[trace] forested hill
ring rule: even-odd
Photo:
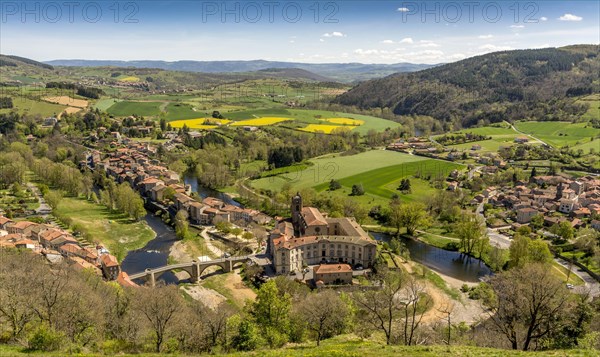
[[[335,101],[340,104],[366,109],[375,108],[389,108],[397,115],[429,115],[441,121],[444,129],[467,127],[482,123],[529,118],[537,120],[572,120],[578,118],[586,109],[569,97],[599,92],[600,61],[598,45],[577,45],[568,47],[496,52],[412,73],[399,73],[383,78],[361,83],[348,92],[339,96]]]

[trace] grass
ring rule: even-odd
[[[594,150],[596,154],[600,152],[600,140],[596,139],[594,140],[590,140],[590,141],[573,146],[572,149],[576,151],[580,149],[585,153],[589,153],[592,149]]]
[[[600,94],[593,94],[588,96],[583,97],[578,100],[577,103],[588,104],[589,108],[588,110],[582,117],[583,120],[588,121],[595,118],[600,118]]]
[[[552,263],[553,268],[552,270],[555,276],[566,283],[572,284],[576,286],[581,286],[586,284],[579,276],[575,274],[575,270],[579,269],[574,264],[571,270],[571,274],[568,273],[568,269],[554,261]],[[567,276],[570,278],[567,280]]]
[[[366,122],[363,120],[361,120],[349,118],[328,118],[322,120],[335,124],[342,125],[359,126],[364,124]]]
[[[332,132],[343,131],[350,131],[356,128],[358,126],[340,125],[315,124],[310,124],[305,127],[299,129],[299,130],[309,132],[315,133],[319,132],[327,134],[331,134]]]
[[[174,120],[189,119],[198,118],[199,114],[188,104],[174,103],[167,104],[165,109],[167,113],[166,112],[165,120]]]
[[[264,126],[273,125],[282,122],[292,120],[294,120],[290,118],[280,117],[262,117],[258,118],[239,121],[234,122],[229,125],[233,126]]]
[[[116,116],[128,116],[132,115],[147,116],[156,116],[160,114],[161,110],[160,108],[163,103],[159,102],[145,102],[125,101],[121,101],[115,103],[106,110],[110,114]]]
[[[600,129],[593,128],[590,124],[586,123],[556,122],[549,122],[520,122],[515,124],[515,127],[522,132],[532,135],[553,146],[559,147],[575,145],[578,143],[588,142],[593,137],[600,135]]]
[[[277,356],[302,357],[328,356],[335,357],[390,357],[403,356],[444,357],[465,356],[474,357],[485,356],[489,357],[536,356],[572,356],[579,357],[596,356],[597,351],[589,350],[558,350],[534,352],[526,352],[518,350],[508,350],[469,346],[454,345],[450,346],[440,345],[427,346],[423,345],[415,346],[405,346],[401,345],[387,346],[380,335],[376,334],[369,339],[365,339],[352,335],[342,335],[321,341],[320,346],[316,346],[315,342],[307,342],[276,349],[262,349],[250,352],[234,352],[225,355],[233,357],[260,356],[273,357]],[[65,356],[64,352],[26,353],[22,347],[2,344],[0,348],[0,355],[4,357],[13,357],[36,356],[59,357]],[[118,354],[124,357],[161,357],[165,354],[147,353],[138,354]],[[98,357],[107,355],[100,353],[78,353],[74,355],[82,357]],[[184,354],[172,353],[168,356],[190,356]],[[221,353],[216,353],[215,356],[226,356]]]
[[[185,125],[191,129],[206,129],[206,130],[215,128],[218,126],[217,123],[220,123],[221,125],[229,123],[230,121],[226,119],[202,118],[198,118],[194,119],[190,119],[180,120],[169,122],[173,128],[181,128]],[[204,124],[206,123],[212,123],[210,124]]]
[[[132,76],[125,76],[118,78],[119,81],[126,82],[138,82],[140,79],[138,77]]]
[[[72,224],[81,226],[86,232],[89,240],[100,242],[107,247],[112,254],[120,261],[124,258],[128,251],[141,248],[149,241],[155,237],[155,234],[152,230],[144,221],[134,222],[122,214],[111,212],[103,206],[88,201],[83,198],[64,197],[60,202],[56,212],[57,217],[67,217],[72,220]]]
[[[0,109],[0,113],[8,113],[12,110],[16,109],[19,114],[27,114],[31,115],[38,114],[44,117],[57,116],[65,110],[66,106],[51,103],[43,101],[39,101],[30,99],[23,97],[13,97],[13,101],[14,109]]]
[[[332,179],[340,179],[376,169],[409,162],[415,162],[427,160],[426,158],[385,150],[372,150],[360,154],[344,156],[337,154],[324,156],[308,160],[312,165],[306,168],[300,167],[295,169],[290,172],[276,176],[259,179],[251,182],[252,186],[263,189],[280,190],[285,183],[289,182],[295,188],[300,188],[311,187],[327,183]]]
[[[120,101],[119,99],[111,98],[103,98],[99,100],[92,106],[96,109],[98,109],[102,111],[107,111],[111,106]]]

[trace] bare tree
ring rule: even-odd
[[[404,324],[403,330],[404,344],[407,345],[412,345],[415,341],[415,334],[421,324],[425,312],[432,302],[431,297],[427,294],[425,285],[411,277],[408,280],[406,287],[401,291],[402,309]]]
[[[322,339],[327,338],[342,333],[345,326],[345,322],[349,312],[345,302],[332,290],[322,292],[309,294],[303,302],[297,304],[298,308],[297,312],[305,323],[307,328],[315,334],[317,346],[319,346]]]
[[[453,302],[449,301],[447,301],[447,303],[437,308],[437,311],[441,313],[444,321],[447,325],[447,335],[445,342],[448,346],[451,345],[452,318],[455,306]]]
[[[528,264],[520,268],[514,268],[506,272],[497,275],[490,279],[490,284],[496,296],[495,306],[490,309],[490,318],[496,330],[506,336],[513,349],[522,349],[526,351],[530,349],[532,343],[553,333],[560,327],[568,314],[569,294],[562,282],[553,276],[552,271],[547,265],[537,264]]]
[[[159,353],[163,342],[175,320],[176,313],[182,304],[181,298],[175,286],[160,286],[155,288],[146,288],[140,289],[137,293],[135,304],[137,309],[146,319],[150,326],[155,338],[155,351]]]

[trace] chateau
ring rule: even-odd
[[[332,263],[342,263],[349,264],[353,267],[359,266],[368,267],[374,263],[376,255],[376,243],[360,226],[353,218],[329,218],[315,207],[303,207],[301,196],[298,194],[292,198],[291,207],[291,221],[280,221],[270,234],[269,241],[269,248],[273,258],[273,263],[276,273],[281,274],[301,271],[305,266]]]

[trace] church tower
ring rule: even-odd
[[[302,202],[302,198],[298,192],[292,199],[291,206],[291,214],[292,222],[294,229],[296,235],[298,235],[300,228],[301,217],[303,205]]]
[[[562,198],[563,194],[564,186],[562,180],[557,187],[556,197],[555,198],[556,200],[560,200]]]

